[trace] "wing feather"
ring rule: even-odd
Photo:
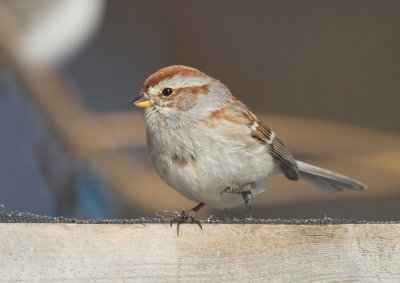
[[[247,109],[246,108],[244,114],[249,118],[250,122],[250,128],[252,131],[252,136],[268,146],[271,153],[278,162],[281,169],[284,174],[288,179],[293,180],[299,180],[299,171],[297,163],[293,156],[285,146],[279,137],[276,136],[275,133],[260,121],[258,120],[256,116]]]
[[[241,124],[246,123],[251,132],[251,136],[259,141],[267,147],[272,155],[279,165],[280,168],[286,177],[291,180],[299,180],[300,176],[298,166],[296,161],[292,155],[282,142],[279,137],[276,136],[274,132],[265,125],[241,102],[233,97],[226,107],[217,110],[212,113],[208,122],[212,127],[220,119],[225,119],[235,123]]]

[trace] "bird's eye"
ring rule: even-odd
[[[173,93],[173,89],[171,88],[164,88],[162,91],[163,96],[168,96],[172,94]]]

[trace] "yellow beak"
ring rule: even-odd
[[[140,96],[135,99],[132,103],[132,105],[142,108],[146,108],[151,106],[154,105],[154,101],[149,98],[144,94],[141,94]]]

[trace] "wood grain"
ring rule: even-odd
[[[176,235],[175,227],[171,229],[168,224],[122,225],[45,224],[0,224],[0,278],[5,281],[16,281],[121,282],[125,280],[142,282],[213,281],[251,281],[256,282],[276,280],[283,281],[400,281],[400,224],[289,225],[221,224],[204,224],[202,231],[195,225],[182,225],[180,236]]]

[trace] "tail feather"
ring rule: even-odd
[[[321,168],[300,161],[296,161],[300,172],[300,180],[304,181],[316,187],[321,190],[326,192],[331,193],[338,191],[349,190],[364,190],[368,188],[362,183],[351,179],[343,175]]]

